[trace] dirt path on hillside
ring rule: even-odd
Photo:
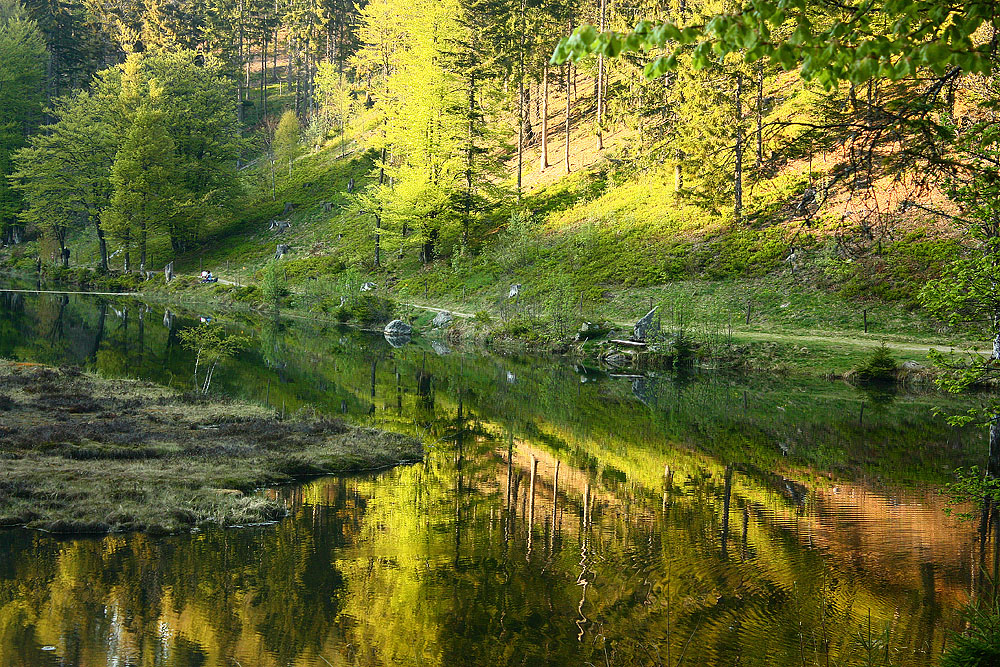
[[[815,334],[793,334],[738,330],[734,329],[731,334],[737,339],[808,344],[843,345],[865,348],[874,348],[882,345],[884,341],[868,338],[860,338],[835,332]],[[915,342],[884,340],[886,347],[897,352],[927,355],[932,350],[941,352],[960,351],[967,348],[949,346],[949,345]],[[470,318],[472,314],[413,303],[404,303],[404,305],[434,312],[446,311],[457,317]],[[991,345],[983,341],[972,344],[982,350],[991,350]],[[627,329],[632,325],[622,322],[613,322],[617,326]]]
[[[733,336],[739,338],[766,341],[785,342],[818,343],[834,345],[846,345],[870,348],[882,346],[883,341],[832,334],[828,335],[810,334],[791,334],[756,332],[733,330]],[[902,352],[910,352],[926,354],[933,350],[942,352],[957,351],[964,349],[959,347],[912,342],[887,341],[883,342],[888,349]],[[986,343],[973,343],[981,349],[990,349],[990,345]]]

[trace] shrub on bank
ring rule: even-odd
[[[884,343],[871,352],[860,365],[854,369],[854,376],[859,382],[864,383],[892,382],[897,378],[898,366]]]

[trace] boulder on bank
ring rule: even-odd
[[[633,339],[640,341],[645,341],[648,334],[652,328],[655,315],[659,306],[655,306],[635,324],[633,331]]]
[[[387,336],[408,336],[412,335],[412,327],[407,323],[399,319],[395,319],[387,324],[384,329],[384,334]]]
[[[445,310],[446,311],[441,311],[436,314],[431,323],[433,327],[440,327],[444,326],[448,324],[453,320],[453,316],[450,312]]]

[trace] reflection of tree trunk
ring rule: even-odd
[[[550,552],[553,552],[555,548],[555,540],[558,523],[558,503],[557,505],[560,462],[557,459],[554,473],[553,488],[552,514],[550,540]]]
[[[462,402],[460,397],[458,412],[458,431],[456,441],[457,446],[456,459],[456,473],[455,514],[455,530],[454,565],[458,568],[460,560],[462,521],[462,498],[464,483],[463,477],[464,455],[464,426],[462,422]]]
[[[749,520],[750,516],[749,511],[749,506],[744,505],[741,546],[743,560],[746,560],[748,547],[748,536]]]
[[[99,313],[97,329],[89,358],[91,362],[96,362],[96,357],[100,347],[103,337],[104,330],[107,311],[107,303],[102,301],[98,304]]]
[[[61,340],[63,336],[63,324],[65,309],[69,301],[68,295],[63,295],[60,299],[58,313],[50,331],[49,337],[51,341]]]
[[[376,393],[376,379],[377,357],[373,357],[371,364],[370,379],[370,388],[371,406],[368,414],[374,414],[376,408],[374,400]]]
[[[144,346],[144,326],[145,306],[140,306],[138,316],[139,321],[138,324],[138,343],[139,363],[141,364],[143,360]]]
[[[725,470],[722,527],[722,539],[721,544],[723,558],[727,557],[727,547],[729,527],[729,518],[731,498],[733,470],[732,465],[728,465]]]
[[[401,376],[398,367],[395,371],[396,387],[396,397],[397,413],[401,415],[402,409],[402,391]]]
[[[1000,477],[1000,414],[994,415],[990,423],[989,432],[989,449],[987,470],[987,474],[992,478]]]
[[[528,545],[526,557],[530,558],[532,545],[532,538],[534,522],[534,511],[536,487],[536,481],[538,462],[536,457],[532,455],[529,491],[527,535]]]

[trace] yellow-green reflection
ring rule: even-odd
[[[614,379],[580,368],[534,360],[438,354],[415,346],[394,351],[378,339],[347,330],[244,321],[260,345],[219,372],[218,387],[293,411],[304,406],[426,436],[431,450],[424,463],[362,478],[328,479],[270,492],[287,499],[292,515],[279,525],[154,539],[140,535],[64,541],[18,530],[0,534],[0,664],[49,665],[377,665],[612,664],[807,665],[862,664],[870,622],[875,643],[887,623],[893,665],[933,665],[981,566],[974,530],[945,518],[933,489],[952,466],[974,464],[982,451],[976,432],[952,431],[931,416],[932,397],[906,395],[887,400],[828,383],[736,382],[721,377]],[[190,361],[156,314],[132,304],[128,313],[82,299],[28,301],[0,310],[4,356],[87,364],[103,372],[133,374],[183,385]]]

